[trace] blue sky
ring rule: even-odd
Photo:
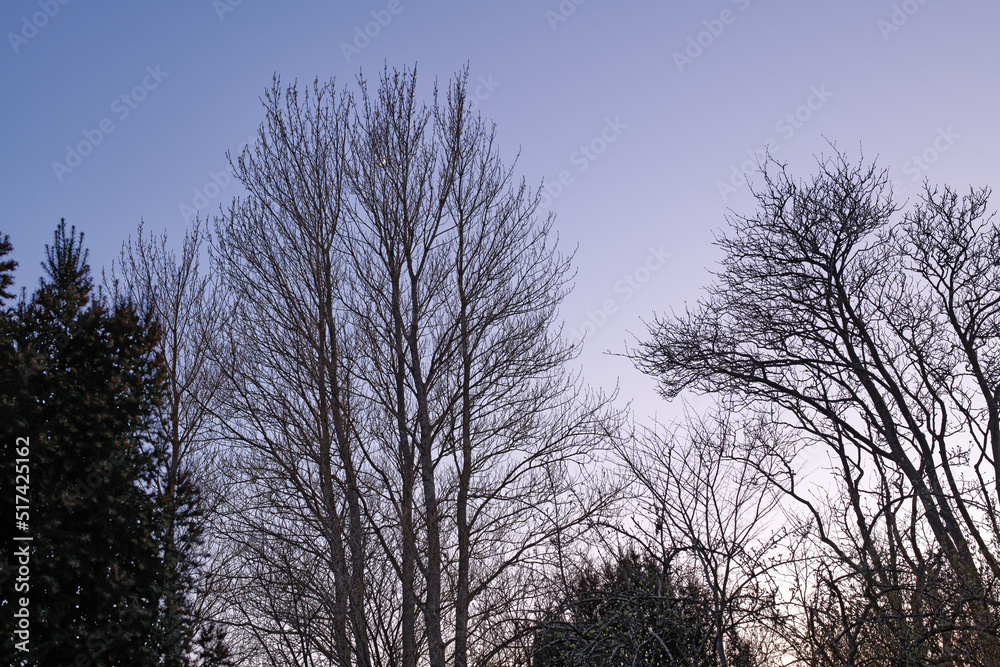
[[[960,187],[1000,184],[1000,129],[997,122],[1000,4],[957,0],[913,0],[644,2],[595,0],[513,0],[503,3],[409,0],[340,3],[243,0],[113,3],[76,0],[7,0],[0,9],[0,87],[3,91],[0,149],[0,231],[10,234],[19,263],[16,287],[36,285],[45,244],[61,216],[85,232],[94,271],[108,266],[139,221],[179,242],[193,208],[209,214],[240,192],[227,178],[226,151],[236,151],[263,119],[259,98],[277,72],[285,82],[335,78],[350,86],[360,70],[373,79],[380,68],[417,64],[425,93],[467,63],[481,113],[495,121],[505,154],[520,153],[519,170],[531,183],[548,182],[547,209],[555,211],[563,248],[578,247],[576,289],[561,309],[568,331],[589,331],[581,359],[585,380],[608,390],[620,377],[623,399],[635,399],[638,410],[670,412],[651,395],[653,383],[605,351],[621,352],[632,334],[645,333],[640,319],[696,299],[719,255],[711,242],[730,209],[748,214],[754,206],[740,173],[765,146],[805,177],[829,139],[856,157],[860,149],[889,169],[903,198],[916,196],[923,178]]]

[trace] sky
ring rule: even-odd
[[[346,2],[235,0],[180,0],[171,3],[64,0],[6,0],[0,7],[0,115],[0,233],[9,233],[19,264],[15,287],[33,289],[42,273],[40,263],[60,217],[85,233],[94,272],[107,268],[140,222],[178,245],[195,210],[210,216],[242,191],[229,175],[226,151],[237,152],[264,119],[260,98],[276,73],[284,83],[334,79],[352,88],[359,73],[374,81],[382,67],[416,67],[423,92],[468,64],[470,89],[479,111],[496,124],[502,150],[531,185],[545,181],[544,209],[555,213],[561,248],[575,254],[575,289],[560,309],[569,337],[587,333],[579,361],[587,384],[608,391],[616,387],[640,414],[676,412],[654,395],[655,384],[619,355],[648,331],[644,321],[697,300],[720,256],[712,239],[726,228],[726,215],[755,211],[746,179],[754,183],[757,158],[766,149],[803,179],[815,172],[815,157],[835,147],[889,169],[900,201],[914,201],[924,179],[962,189],[1000,184],[1000,127],[997,122],[1000,3],[957,0],[848,0],[655,2],[592,0],[477,2],[402,0]]]

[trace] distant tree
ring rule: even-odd
[[[158,665],[171,648],[157,626],[164,581],[161,517],[152,494],[156,471],[156,452],[147,438],[151,416],[162,395],[164,372],[155,350],[159,333],[151,319],[124,301],[110,305],[94,292],[82,236],[63,222],[56,229],[53,245],[46,248],[45,278],[31,300],[20,304],[7,322],[0,369],[4,373],[0,417],[0,461],[11,471],[16,437],[30,439],[30,518],[17,534],[30,536],[30,591],[31,637],[27,653],[15,650],[7,631],[2,650],[5,664],[77,665],[81,655],[92,665]],[[4,630],[16,598],[9,579],[3,588]],[[6,504],[14,500],[13,474],[0,476],[0,492]],[[10,521],[5,520],[2,550],[11,550]],[[18,366],[30,372],[15,374]]]
[[[237,664],[229,646],[228,634],[224,627],[210,620],[200,622],[194,638],[192,649],[193,659],[192,664],[202,667],[233,667]]]
[[[717,665],[715,623],[711,593],[690,577],[674,571],[663,560],[627,550],[601,566],[586,565],[536,633],[531,662],[532,667],[578,667],[620,665],[707,667]],[[732,630],[729,639],[729,665],[755,666],[752,648]]]

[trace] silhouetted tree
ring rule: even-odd
[[[7,291],[14,283],[12,274],[18,263],[9,259],[2,259],[12,252],[13,248],[8,235],[4,234],[0,239],[0,271],[0,299],[8,299],[14,296]]]
[[[17,534],[30,536],[30,591],[31,637],[26,654],[15,649],[8,633],[3,650],[6,664],[76,664],[79,655],[96,665],[155,665],[174,649],[158,628],[165,573],[162,549],[161,518],[151,490],[156,478],[156,452],[148,437],[151,416],[163,392],[163,367],[155,351],[159,333],[151,319],[124,302],[109,304],[94,294],[82,236],[62,223],[57,227],[53,245],[46,247],[45,278],[31,300],[20,305],[9,321],[3,352],[4,391],[0,411],[0,459],[13,462],[15,438],[30,440],[30,518]],[[8,503],[14,498],[13,476],[0,477],[0,492]],[[7,581],[2,607],[11,611],[16,596]],[[12,365],[29,369],[21,378],[12,377]],[[8,552],[15,543],[5,538],[1,548]]]
[[[770,411],[792,434],[765,452],[771,461],[760,470],[806,512],[810,534],[836,569],[826,584],[852,576],[865,604],[906,629],[907,653],[927,662],[959,654],[974,664],[1000,664],[995,584],[1000,576],[997,554],[1000,453],[1000,230],[985,212],[989,190],[973,190],[962,198],[950,189],[926,189],[916,207],[899,221],[886,172],[838,156],[819,160],[819,174],[806,183],[792,180],[784,169],[765,171],[757,214],[731,219],[733,230],[717,242],[727,254],[707,297],[691,310],[659,318],[651,328],[651,339],[633,353],[640,368],[659,379],[664,396],[673,397],[685,389],[736,397],[736,409]],[[797,470],[800,455],[813,445],[825,446],[833,466],[825,499],[811,491]]]
[[[233,161],[234,175],[248,190],[218,218],[213,253],[231,313],[219,347],[219,366],[226,382],[223,423],[234,446],[228,498],[231,591],[226,594],[262,659],[295,663],[432,665],[494,664],[526,636],[499,630],[530,615],[538,593],[526,573],[553,565],[559,540],[574,541],[614,496],[596,484],[586,463],[600,457],[615,421],[604,399],[585,396],[564,366],[576,350],[558,337],[556,318],[570,266],[556,248],[550,219],[538,217],[539,191],[530,191],[500,159],[492,128],[469,112],[463,72],[432,105],[418,102],[414,71],[384,71],[371,93],[362,79],[357,102],[331,84],[315,84],[303,94],[275,83],[265,97],[266,120],[255,146]],[[241,585],[256,577],[274,582],[266,591]]]
[[[674,571],[663,560],[627,550],[602,566],[586,565],[535,635],[531,666],[550,667],[629,665],[673,667],[708,667],[720,664],[716,652],[716,625],[711,594],[689,577]],[[730,665],[757,665],[752,648],[731,629],[728,637]]]
[[[159,454],[155,499],[163,520],[163,547],[167,577],[159,627],[179,650],[165,658],[165,665],[187,665],[194,641],[209,638],[220,646],[226,631],[211,621],[220,611],[211,609],[213,598],[206,592],[214,585],[212,561],[204,543],[206,523],[216,500],[204,491],[213,483],[216,452],[210,447],[213,431],[213,409],[221,378],[211,362],[211,347],[223,314],[213,284],[199,269],[205,238],[200,218],[184,236],[180,256],[169,249],[166,236],[146,235],[140,222],[137,238],[122,246],[118,266],[113,268],[109,286],[116,299],[132,302],[141,312],[149,311],[161,332],[157,345],[166,373],[166,392],[154,412],[150,435]]]
[[[619,448],[641,508],[635,513],[645,520],[622,524],[621,530],[650,554],[659,554],[691,574],[704,594],[715,658],[721,667],[734,665],[731,639],[738,630],[748,637],[752,629],[759,638],[770,633],[779,609],[777,593],[779,574],[792,558],[787,527],[782,526],[781,493],[759,469],[759,458],[746,454],[770,446],[774,431],[767,420],[741,417],[722,404],[712,414],[701,418],[690,417],[671,431],[650,428],[639,431]]]

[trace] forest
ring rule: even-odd
[[[263,119],[254,142],[228,159],[243,192],[207,218],[199,214],[180,241],[138,227],[110,268],[91,270],[84,234],[63,220],[44,252],[45,276],[34,290],[17,292],[11,242],[0,233],[0,491],[6,515],[0,525],[0,662],[12,665],[91,666],[514,667],[613,666],[813,667],[1000,666],[1000,232],[989,206],[990,191],[926,184],[913,201],[899,202],[886,169],[833,147],[803,176],[768,156],[752,186],[756,209],[731,215],[715,241],[723,256],[696,304],[660,303],[639,340],[618,352],[655,381],[662,399],[685,406],[678,422],[644,421],[572,369],[583,339],[569,335],[558,310],[574,279],[573,253],[559,244],[555,214],[542,210],[543,184],[529,184],[503,156],[494,125],[477,112],[465,70],[421,99],[414,69],[384,69],[374,81],[273,84],[262,97]]]

